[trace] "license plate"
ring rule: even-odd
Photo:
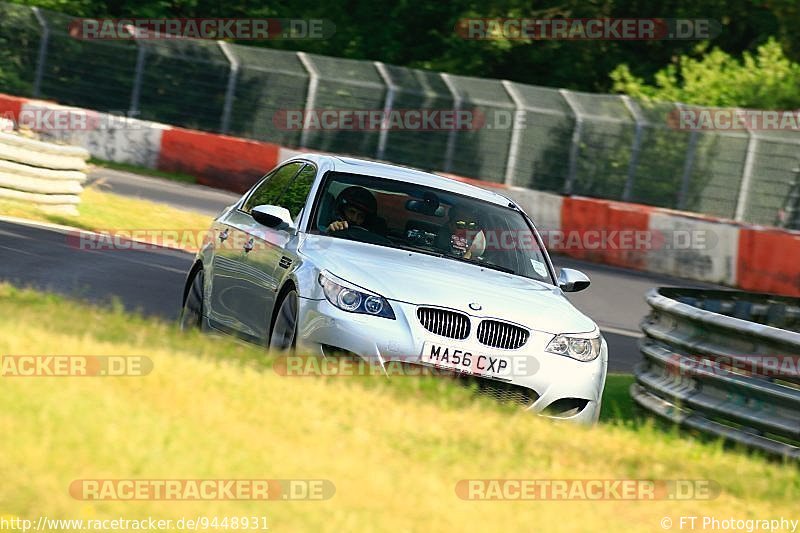
[[[463,348],[458,348],[425,341],[420,361],[441,368],[476,375],[503,378],[507,379],[511,373],[510,363],[507,359],[496,355]]]

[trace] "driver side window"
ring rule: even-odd
[[[302,209],[305,205],[312,186],[317,174],[317,170],[315,166],[307,163],[287,187],[279,200],[281,206],[286,207],[289,211],[293,219],[297,217]]]
[[[277,169],[264,179],[251,194],[242,207],[242,211],[249,213],[253,207],[261,205],[279,205],[279,199],[299,170],[303,167],[304,163],[300,162],[294,162],[285,165]]]

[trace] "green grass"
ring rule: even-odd
[[[0,517],[110,518],[268,515],[271,530],[443,531],[448,530],[493,531],[541,528],[574,531],[596,531],[599,525],[610,531],[659,531],[663,516],[705,516],[747,518],[795,517],[800,488],[800,469],[690,439],[631,418],[623,393],[631,378],[610,376],[603,423],[592,429],[554,422],[471,397],[468,392],[439,379],[293,378],[278,375],[272,368],[273,358],[257,348],[224,338],[177,332],[174,325],[124,312],[119,305],[103,309],[43,293],[0,284],[0,354],[143,355],[153,360],[154,370],[146,377],[110,378],[0,378],[0,492]],[[336,496],[323,502],[171,501],[91,502],[73,500],[66,490],[72,480],[103,478],[212,478],[329,479],[336,485]],[[454,489],[459,480],[472,478],[563,479],[708,479],[718,483],[722,493],[714,500],[566,502],[470,502],[457,498]]]
[[[147,176],[160,178],[187,183],[197,183],[197,178],[192,175],[174,172],[169,172],[125,163],[121,163],[91,158],[89,163],[96,166],[115,170],[129,172]]]
[[[600,420],[604,422],[640,423],[641,419],[637,412],[634,404],[628,392],[631,385],[634,381],[634,376],[626,374],[608,374],[605,387],[601,411]]]

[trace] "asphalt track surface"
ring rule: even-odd
[[[38,226],[0,221],[0,279],[19,286],[27,286],[47,290],[101,304],[117,299],[129,310],[170,320],[176,320],[185,275],[193,256],[183,252],[164,249],[118,251],[92,251],[78,248],[63,232]],[[574,304],[598,323],[609,345],[609,371],[614,372],[630,372],[641,357],[637,345],[640,334],[638,323],[649,311],[643,297],[650,288],[660,286],[716,287],[711,285],[579,261],[561,256],[553,256],[555,266],[580,269],[593,280],[588,290],[568,296]],[[94,186],[121,195],[137,197],[169,204],[181,208],[215,214],[236,200],[239,196],[208,188],[141,176],[124,172],[99,169],[89,176]]]
[[[165,203],[177,208],[199,212],[204,214],[215,215],[224,208],[239,199],[240,195],[207,187],[158,178],[147,177],[131,173],[103,168],[95,168],[88,176],[87,185],[95,187],[101,190],[124,196],[136,197],[157,202]]]

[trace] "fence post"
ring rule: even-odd
[[[384,120],[388,119],[389,115],[393,108],[393,103],[397,87],[392,80],[387,68],[382,62],[376,61],[373,64],[386,85],[387,89],[383,112]],[[379,161],[384,159],[388,138],[389,129],[385,123],[381,128],[376,156]]]
[[[583,125],[583,118],[580,113],[579,109],[570,92],[565,89],[560,89],[559,92],[568,104],[575,117],[575,125],[573,131],[569,156],[569,167],[567,176],[564,187],[564,194],[571,195],[577,173],[580,140],[582,135]]]
[[[449,133],[446,148],[444,166],[444,172],[451,172],[456,142],[457,128],[453,127]],[[445,73],[440,73],[441,77],[450,92],[453,99],[453,108],[456,114],[461,110],[462,100],[452,80],[449,75]]]
[[[630,201],[640,154],[644,127],[648,125],[637,104],[626,95],[620,96],[626,107],[634,117],[635,123],[635,134],[631,150],[632,150],[629,164],[627,177],[622,196],[622,201]]]
[[[306,98],[305,113],[301,135],[300,146],[306,149],[308,142],[309,129],[306,126],[307,119],[313,111],[316,104],[316,97],[319,80],[319,73],[315,66],[305,52],[297,52],[297,56],[306,70],[309,76],[309,81],[308,92]]]
[[[791,170],[794,176],[793,181],[788,181],[789,189],[784,206],[779,209],[774,225],[778,227],[796,230],[800,230],[800,167],[796,167]]]
[[[749,198],[750,192],[750,185],[752,178],[753,169],[755,157],[758,145],[758,139],[748,126],[747,130],[749,138],[746,153],[742,177],[738,193],[737,203],[734,218],[735,221],[739,222],[743,221]]]
[[[680,210],[685,210],[688,202],[688,198],[689,184],[691,180],[691,175],[693,170],[698,140],[698,132],[695,128],[690,131],[684,163],[679,193],[676,206]],[[679,111],[682,109],[682,104],[679,103],[675,105]]]
[[[41,87],[43,75],[47,54],[47,49],[49,42],[50,31],[46,20],[40,11],[38,7],[31,7],[32,11],[41,27],[42,32],[39,47],[32,93],[33,97],[38,98],[41,94]]]
[[[136,29],[131,25],[127,25],[126,29],[131,35],[137,47],[137,57],[134,76],[129,113],[129,117],[136,117],[139,113],[141,89],[144,68],[146,55],[146,47],[140,43],[137,37]]]
[[[230,128],[230,122],[238,75],[240,64],[237,58],[226,42],[221,40],[216,42],[230,64],[230,70],[226,88],[225,98],[220,128],[221,133],[227,134]]]
[[[503,79],[502,84],[514,104],[515,108],[512,133],[510,141],[505,173],[504,183],[507,185],[512,185],[516,174],[523,125],[525,121],[524,101],[521,95],[511,82]]]

